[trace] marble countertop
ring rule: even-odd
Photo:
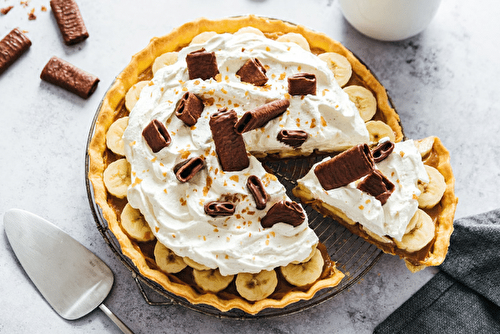
[[[456,218],[495,209],[499,206],[500,164],[500,132],[498,128],[498,82],[500,66],[494,32],[500,31],[500,4],[493,0],[478,3],[464,0],[443,1],[437,15],[424,32],[412,38],[398,42],[380,42],[361,35],[344,20],[336,0],[313,0],[306,5],[300,0],[178,1],[133,1],[129,0],[79,1],[81,11],[90,34],[88,41],[69,47],[63,44],[47,0],[30,0],[25,8],[16,0],[0,0],[0,8],[15,5],[10,13],[0,16],[0,38],[16,27],[24,29],[34,45],[0,77],[0,218],[10,208],[25,209],[48,219],[70,234],[105,261],[115,273],[115,285],[104,303],[137,333],[157,332],[174,333],[248,333],[263,332],[286,333],[368,333],[438,272],[436,268],[429,268],[412,275],[398,257],[386,255],[355,285],[326,302],[292,316],[248,321],[220,319],[195,312],[180,306],[149,306],[142,297],[130,273],[114,255],[97,230],[88,204],[84,178],[85,149],[88,133],[94,114],[105,91],[133,54],[145,47],[151,37],[165,34],[175,27],[199,17],[217,18],[243,14],[254,14],[291,21],[325,33],[344,44],[368,65],[387,89],[400,115],[407,137],[416,139],[432,135],[439,136],[450,151],[459,202]],[[1,276],[0,333],[103,333],[119,333],[118,329],[99,309],[76,321],[67,321],[59,317],[43,299],[17,262],[5,234],[0,235],[0,260]],[[42,68],[54,54],[101,78],[97,90],[87,101],[39,79]],[[28,20],[28,14],[34,7],[37,20]]]

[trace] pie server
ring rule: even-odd
[[[125,333],[133,332],[102,303],[112,288],[114,277],[112,272],[106,264],[84,246],[53,224],[29,212],[17,209],[11,209],[4,214],[4,226],[7,237],[13,250],[22,266],[41,294],[56,312],[63,318],[69,320],[74,320],[82,317],[98,307]]]

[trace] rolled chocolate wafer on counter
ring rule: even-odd
[[[218,110],[218,112],[211,115],[209,123],[217,154],[223,171],[239,171],[249,167],[249,159],[246,150],[245,144],[242,135],[235,131],[235,126],[237,119],[237,113],[232,109],[228,111],[226,107]]]
[[[66,45],[71,45],[76,44],[88,38],[89,34],[85,25],[77,3],[73,0],[51,0],[50,3],[51,8]]]
[[[344,186],[372,172],[374,168],[374,161],[370,149],[367,144],[360,144],[330,159],[319,164],[315,167],[314,172],[323,188],[329,190],[343,186]]]
[[[289,100],[285,99],[280,99],[282,100],[277,100],[267,103],[252,110],[245,112],[235,125],[235,131],[240,134],[263,126],[267,124],[271,120],[282,114],[282,113],[286,111],[290,104]]]
[[[293,201],[281,201],[274,204],[269,210],[265,216],[261,219],[261,225],[265,228],[273,227],[272,226],[277,223],[285,223],[291,225],[295,227],[301,224],[305,221],[305,214],[303,210],[299,204]]]
[[[96,89],[100,79],[80,69],[66,61],[54,56],[51,58],[42,71],[40,77],[43,80],[56,85],[77,95],[85,99],[91,96]]]
[[[0,42],[0,75],[19,58],[25,51],[29,49],[32,44],[30,40],[17,28],[15,28],[6,35]]]
[[[247,61],[236,73],[240,78],[242,82],[246,82],[257,86],[261,86],[265,85],[268,80],[266,74],[266,70],[260,61],[256,58],[252,58]]]
[[[370,194],[380,201],[383,206],[393,192],[395,188],[394,184],[388,180],[386,176],[382,174],[379,170],[374,170],[369,174],[358,184],[357,188],[360,190]]]

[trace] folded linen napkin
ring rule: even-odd
[[[454,231],[451,237],[450,246],[446,259],[440,267],[440,271],[425,285],[385,320],[375,328],[374,334],[397,333],[500,333],[500,208],[486,213],[459,219],[454,222]]]

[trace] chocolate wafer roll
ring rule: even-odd
[[[367,144],[360,144],[326,161],[319,164],[315,167],[314,172],[323,188],[329,190],[343,186],[344,186],[372,172],[374,168],[374,162],[369,148]]]
[[[219,72],[216,59],[215,52],[206,52],[204,48],[187,54],[186,59],[187,66],[190,80],[200,78],[203,80],[214,78]]]
[[[194,94],[190,92],[186,92],[183,96],[179,101],[175,110],[175,115],[185,123],[186,125],[191,126],[195,125],[197,121],[204,109],[204,105],[202,100]]]
[[[0,42],[0,75],[21,56],[25,51],[29,49],[32,43],[18,28],[15,28],[6,35]]]
[[[67,45],[71,45],[76,44],[88,38],[89,34],[87,30],[78,6],[74,0],[51,0],[50,5],[55,18],[63,37],[64,43]]]
[[[305,131],[301,130],[289,130],[283,129],[278,133],[277,137],[278,141],[282,142],[287,145],[294,147],[292,148],[297,148],[301,146],[307,139],[309,135]]]
[[[315,74],[309,73],[298,73],[293,75],[288,78],[288,91],[290,95],[306,95],[310,94],[312,95],[316,95],[316,78]]]
[[[305,219],[305,214],[303,210],[299,204],[293,201],[280,201],[273,205],[262,219],[261,224],[264,228],[268,228],[273,226],[274,224],[282,222],[283,223],[289,224],[295,227],[303,223]]]
[[[234,128],[237,118],[236,112],[232,109],[227,112],[227,108],[222,108],[216,113],[211,115],[209,123],[219,161],[224,171],[239,171],[249,167],[249,159],[246,150],[245,144],[242,135],[237,133]]]
[[[238,121],[235,126],[235,131],[240,134],[264,126],[271,120],[277,117],[286,111],[290,104],[289,100],[285,99],[280,99],[282,100],[277,100],[267,103],[252,110],[246,112]]]
[[[370,194],[380,201],[383,206],[393,192],[395,188],[394,184],[383,174],[378,170],[374,170],[369,174],[358,184],[357,188],[360,190]]]
[[[91,96],[94,91],[95,91],[100,80],[96,77],[55,56],[51,58],[42,71],[40,78],[43,80],[63,88],[83,98],[87,98]]]
[[[242,82],[246,82],[257,86],[261,86],[265,85],[268,80],[266,74],[266,70],[262,64],[257,58],[253,58],[248,60],[236,73],[240,78]]]
[[[235,213],[235,206],[234,204],[230,202],[213,201],[205,204],[204,207],[205,213],[211,216],[229,216]]]

